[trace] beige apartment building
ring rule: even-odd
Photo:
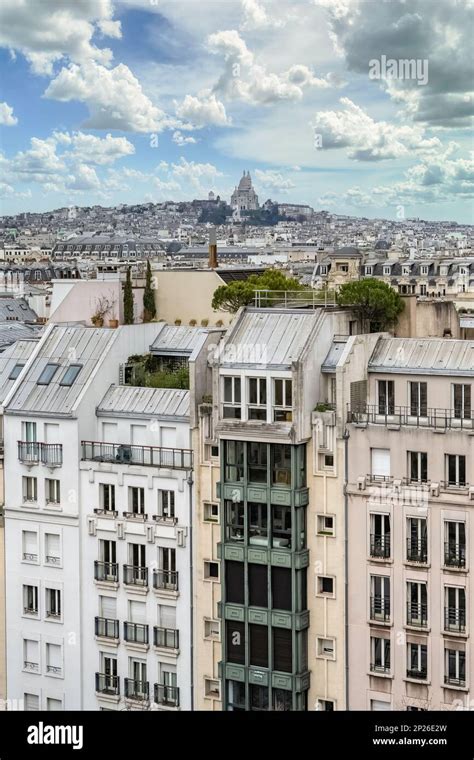
[[[352,380],[348,419],[347,497],[348,501],[348,707],[352,710],[433,710],[469,708],[474,674],[471,641],[474,623],[471,569],[474,559],[473,525],[474,489],[474,425],[472,399],[474,371],[474,342],[444,339],[401,339],[379,336],[372,351],[365,338],[355,339],[338,367],[349,372],[351,365],[367,369]]]

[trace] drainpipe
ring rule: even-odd
[[[349,614],[349,574],[348,551],[348,495],[347,491],[348,483],[348,470],[349,439],[350,435],[346,427],[343,434],[344,446],[344,484],[343,488],[344,498],[344,529],[345,533],[344,540],[344,568],[345,580],[344,578],[345,590],[344,611],[345,617],[345,705],[345,709],[349,710]]]
[[[194,616],[193,585],[193,482],[193,473],[192,470],[188,473],[187,482],[189,489],[189,545],[190,567],[189,573],[190,593],[190,710],[194,711]]]

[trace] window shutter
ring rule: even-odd
[[[100,596],[101,604],[101,617],[109,619],[116,619],[116,604],[117,600],[113,597]]]
[[[162,628],[176,629],[176,608],[168,605],[160,605],[160,623]]]
[[[139,624],[146,624],[146,603],[131,601],[130,606],[131,622]]]
[[[390,476],[390,449],[377,449],[375,448],[371,450],[371,474],[381,476]]]
[[[39,696],[32,694],[25,694],[25,711],[39,711]]]
[[[360,381],[352,382],[350,385],[350,404],[352,412],[359,413],[364,411],[367,403],[367,380],[362,380]]]
[[[24,547],[24,552],[30,554],[37,554],[37,533],[30,531],[23,531]]]

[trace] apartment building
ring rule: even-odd
[[[349,313],[336,309],[295,310],[249,308],[240,311],[211,362],[213,367],[211,442],[217,440],[220,460],[220,478],[217,488],[218,505],[209,504],[207,513],[220,521],[220,543],[214,544],[216,530],[206,532],[208,557],[204,559],[198,593],[218,597],[211,584],[220,584],[220,626],[209,620],[216,638],[221,637],[221,659],[218,679],[207,679],[205,687],[214,689],[225,710],[295,710],[343,708],[343,702],[334,684],[344,676],[343,620],[344,616],[344,582],[335,583],[327,568],[341,561],[335,544],[319,556],[318,529],[318,490],[315,480],[312,411],[326,390],[320,371],[335,333],[349,333]],[[333,506],[343,542],[342,502]],[[320,657],[318,678],[313,677]]]
[[[474,413],[472,403],[474,371],[474,342],[444,339],[404,339],[376,336],[376,345],[369,345],[365,337],[351,339],[345,355],[340,358],[338,369],[346,372],[349,382],[347,487],[348,509],[348,676],[349,710],[433,710],[469,707],[474,671],[470,642],[474,623],[472,586],[470,572],[473,565],[472,512],[474,504]]]
[[[138,351],[147,352],[160,326],[151,324],[109,330],[50,325],[33,350],[4,401],[5,471],[5,565],[7,637],[7,696],[22,701],[26,710],[84,709],[84,684],[91,676],[85,671],[83,626],[94,625],[83,617],[86,574],[81,562],[82,527],[80,461],[82,457],[81,441],[94,441],[96,430],[95,409],[117,377],[119,364]]]

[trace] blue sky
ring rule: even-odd
[[[393,218],[411,216],[472,222],[472,59],[473,5],[466,0],[172,0],[2,0],[0,11],[0,62],[2,69],[0,100],[1,213],[76,205],[132,203],[205,197],[211,189],[228,199],[244,168],[251,172],[260,200],[303,202],[338,213]],[[381,69],[379,78],[372,78],[373,62],[384,58],[395,62],[391,70]],[[424,81],[414,69],[403,69],[403,61],[427,67]]]

